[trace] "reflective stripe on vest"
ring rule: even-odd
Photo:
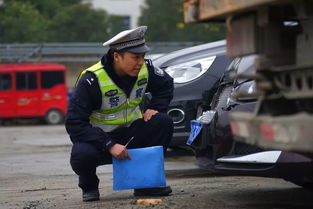
[[[113,131],[115,129],[120,126],[128,126],[135,120],[142,117],[141,112],[139,108],[139,104],[142,100],[147,86],[148,80],[148,71],[146,65],[144,64],[141,69],[128,99],[125,94],[111,79],[103,68],[102,62],[98,62],[98,63],[94,65],[82,72],[78,79],[79,80],[83,74],[84,74],[88,71],[93,72],[97,77],[99,85],[102,95],[102,104],[100,109],[92,112],[91,116],[89,118],[92,125],[100,128],[107,132]]]

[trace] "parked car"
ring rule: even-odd
[[[174,78],[174,97],[170,105],[168,113],[173,119],[174,123],[174,130],[173,139],[170,146],[174,147],[175,146],[186,145],[185,143],[189,135],[190,129],[189,121],[195,119],[198,111],[203,107],[202,101],[210,101],[216,90],[218,82],[224,71],[231,61],[230,59],[226,57],[226,43],[224,40],[187,48],[169,53],[153,60],[154,65],[164,70]]]
[[[53,63],[20,63],[16,64],[0,64],[0,122],[20,118],[42,118],[48,124],[57,124],[62,123],[67,110],[67,100],[66,77],[66,69],[64,65]]]
[[[209,110],[213,111],[214,116],[208,125],[204,124],[202,131],[192,143],[192,147],[196,157],[196,162],[199,167],[220,172],[230,172],[237,175],[250,175],[281,178],[307,188],[313,188],[313,159],[299,154],[276,150],[264,150],[258,147],[239,142],[234,141],[231,131],[231,125],[228,118],[230,112],[239,111],[254,112],[258,104],[256,88],[254,79],[256,74],[254,65],[256,56],[252,55],[246,57],[234,59],[220,80],[219,87],[211,102]]]

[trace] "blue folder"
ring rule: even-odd
[[[142,148],[134,149],[127,149],[131,156],[131,160],[126,159],[120,160],[113,157],[113,190],[120,190],[133,189],[155,187],[159,187],[166,186],[166,181],[164,167],[164,163],[163,146],[155,146],[153,147]]]

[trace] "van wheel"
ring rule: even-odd
[[[64,116],[60,110],[56,109],[52,109],[48,111],[45,116],[45,122],[48,124],[53,125],[62,123],[64,119]]]

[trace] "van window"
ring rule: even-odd
[[[12,83],[11,74],[0,74],[0,90],[11,90],[12,88]]]
[[[33,90],[37,89],[37,76],[35,72],[29,72],[25,73],[16,73],[16,89],[19,90]]]
[[[59,84],[64,84],[64,72],[60,71],[51,71],[49,72],[42,72],[41,75],[41,88],[44,89],[48,89],[53,87]]]

